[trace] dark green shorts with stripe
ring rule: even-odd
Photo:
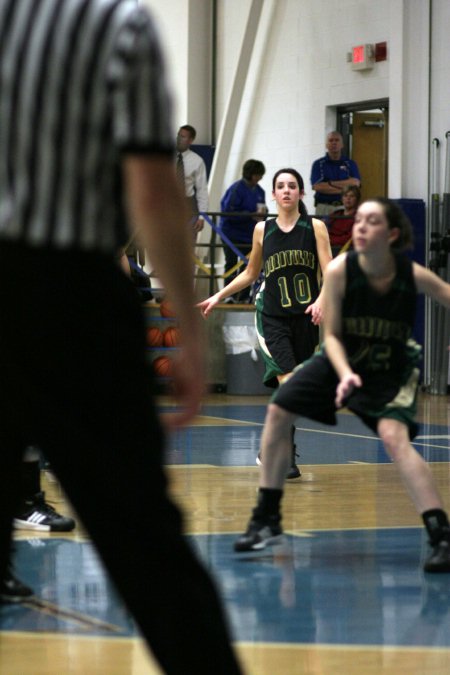
[[[361,388],[355,388],[345,403],[346,407],[357,415],[369,427],[376,433],[379,420],[383,418],[397,419],[408,427],[411,440],[417,434],[418,426],[415,421],[417,389],[420,370],[416,367],[417,357],[411,363],[402,374],[396,373],[372,373],[368,376],[362,376],[363,384]],[[272,401],[289,412],[331,425],[336,425],[336,407],[334,402],[338,383],[338,378],[325,352],[321,350],[309,360],[296,368],[293,375],[283,383],[273,397]]]
[[[281,317],[275,316],[269,316],[257,310],[256,315],[256,326],[258,339],[265,366],[264,384],[275,387],[279,384],[276,376],[291,373],[297,365],[310,358],[313,354],[318,345],[319,339],[318,327],[312,323],[310,315],[301,314],[297,315],[289,315]]]

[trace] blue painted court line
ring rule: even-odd
[[[426,551],[425,536],[421,528],[336,531],[307,531],[298,536],[286,536],[286,545],[252,553],[238,554],[233,552],[232,545],[236,535],[197,535],[189,538],[217,581],[229,615],[235,640],[259,643],[416,646],[450,648],[450,575],[426,575],[420,570]],[[107,638],[112,633],[89,625],[89,618],[116,626],[123,636],[136,635],[135,629],[105,575],[91,544],[62,539],[17,541],[15,563],[18,575],[33,586],[40,597],[88,619],[85,626],[21,606],[4,605],[0,611],[0,629],[5,630],[100,635]]]
[[[311,532],[309,537],[288,537],[288,547],[277,554],[276,548],[256,553],[234,554],[231,549],[235,535],[210,535],[194,539],[218,577],[237,640],[254,642],[307,643],[358,645],[428,646],[450,648],[450,575],[423,575],[420,565],[424,540],[421,528],[365,531]]]
[[[14,542],[14,564],[17,575],[33,588],[35,594],[52,608],[55,604],[64,611],[60,614],[56,611],[43,611],[20,605],[0,605],[0,630],[48,632],[121,637],[136,635],[134,624],[107,577],[92,545],[84,542],[77,542],[67,539],[49,539],[29,538]]]
[[[203,464],[217,466],[254,466],[259,447],[262,430],[262,425],[229,425],[223,426],[200,426],[178,431],[175,435],[170,437],[166,457],[166,464]],[[303,419],[298,424],[295,438],[300,455],[299,464],[346,464],[350,462],[385,463],[390,461],[385,452],[380,440],[366,428],[356,418],[346,415],[342,425],[331,427],[311,423],[302,429],[298,429],[303,423]],[[428,443],[422,438],[414,446],[429,462],[446,462],[450,460],[449,441],[445,439],[434,439]],[[440,433],[435,426],[433,434]]]

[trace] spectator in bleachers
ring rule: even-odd
[[[333,257],[335,257],[340,253],[350,249],[352,245],[352,231],[355,215],[361,199],[361,192],[358,186],[350,185],[344,188],[342,195],[343,206],[332,213],[328,218],[328,228]]]
[[[332,131],[327,136],[326,146],[327,152],[324,156],[314,161],[311,170],[311,184],[315,194],[316,216],[331,214],[337,207],[342,206],[342,193],[345,186],[352,185],[360,186],[360,175],[358,167],[355,161],[343,155],[343,149],[344,145],[342,135],[336,131]]]

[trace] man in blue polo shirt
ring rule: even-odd
[[[343,139],[340,133],[333,131],[328,134],[326,143],[327,153],[323,157],[313,161],[311,172],[311,181],[312,187],[315,192],[315,199],[316,215],[327,215],[338,207],[342,205],[342,191],[344,187],[351,185],[360,186],[360,174],[356,162],[344,156],[342,152],[343,146]]]

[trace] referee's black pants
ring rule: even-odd
[[[181,516],[166,494],[167,483],[162,464],[164,439],[153,404],[151,374],[145,363],[145,329],[138,295],[112,258],[93,253],[38,251],[19,245],[1,243],[0,254],[0,572],[4,573],[10,549],[11,523],[19,495],[19,470],[25,447],[32,443],[43,449],[63,487],[94,542],[116,586],[166,673],[174,675],[224,673],[238,673],[218,597],[207,573],[197,561],[181,534]]]

